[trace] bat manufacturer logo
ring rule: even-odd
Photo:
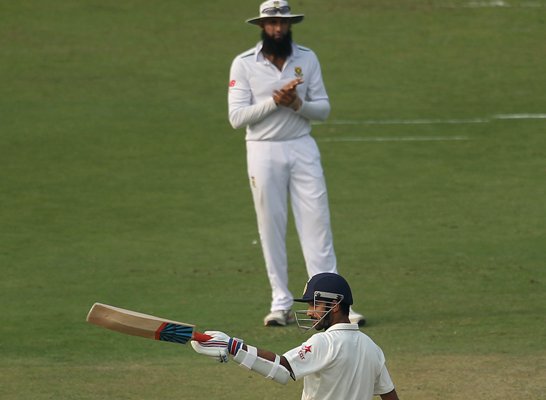
[[[155,333],[156,340],[160,340],[184,344],[192,338],[193,329],[192,327],[182,326],[176,324],[170,323],[163,323],[158,329]]]

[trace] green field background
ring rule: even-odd
[[[262,327],[270,297],[245,169],[244,131],[234,131],[227,122],[227,82],[231,59],[259,41],[259,30],[243,21],[257,14],[258,1],[3,0],[0,9],[0,399],[299,399],[302,382],[279,386],[232,364],[220,365],[196,354],[191,348],[120,335],[87,324],[84,317],[92,304],[97,301],[219,330],[280,353],[299,345],[306,337],[293,326],[281,330]],[[305,22],[293,27],[295,40],[318,53],[333,110],[328,122],[313,126],[326,174],[339,270],[353,286],[356,310],[367,315],[368,325],[362,329],[382,346],[401,399],[546,399],[546,40],[546,1],[383,0],[309,1],[292,1],[293,11],[306,14]],[[299,295],[307,278],[294,226],[289,224],[290,288]]]

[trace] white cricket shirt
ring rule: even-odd
[[[290,140],[309,134],[311,130],[310,120],[325,120],[329,114],[330,108],[329,100],[323,83],[320,65],[314,52],[307,48],[293,44],[293,53],[286,61],[281,71],[261,54],[262,42],[255,47],[237,56],[231,65],[228,94],[229,120],[233,128],[247,127],[246,134],[246,140],[254,141],[263,140]],[[302,78],[304,82],[297,87],[297,92],[303,103],[300,109],[296,112],[289,108],[276,105],[272,97],[274,90],[280,90],[285,84],[298,77]]]
[[[304,387],[301,400],[371,400],[373,396],[388,393],[395,388],[386,367],[384,354],[381,349],[365,334],[358,329],[358,325],[354,324],[341,323],[331,327],[324,332],[316,333],[300,346],[289,351],[284,354],[290,365],[296,379],[304,378]]]

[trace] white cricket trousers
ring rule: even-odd
[[[291,309],[294,299],[288,288],[288,269],[286,245],[286,237],[289,199],[309,278],[321,272],[338,273],[332,237],[327,192],[317,144],[311,136],[307,135],[296,139],[284,141],[247,141],[247,167],[256,214],[259,233],[268,276],[272,291],[271,311]]]

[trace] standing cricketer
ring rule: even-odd
[[[206,331],[212,338],[205,342],[191,341],[192,346],[198,353],[212,357],[221,362],[227,362],[230,354],[234,361],[244,367],[279,383],[286,384],[290,378],[296,380],[304,378],[302,400],[370,400],[377,394],[383,400],[398,400],[398,396],[386,366],[385,357],[380,347],[373,342],[371,338],[359,330],[358,325],[349,322],[349,308],[353,302],[351,290],[346,280],[338,274],[330,273],[321,273],[310,279],[305,286],[303,298],[295,300],[309,304],[306,311],[296,312],[298,323],[304,329],[324,330],[313,335],[300,346],[288,351],[281,356],[273,352],[245,344],[241,339],[233,338],[222,332],[216,331]]]
[[[291,25],[303,21],[304,15],[292,13],[287,1],[264,1],[259,8],[260,15],[246,21],[262,28],[262,40],[255,47],[237,56],[231,65],[228,98],[230,124],[236,129],[246,127],[247,168],[257,219],[259,233],[268,276],[272,292],[270,312],[264,319],[264,326],[278,325],[283,326],[294,321],[290,312],[294,299],[288,288],[288,270],[286,246],[288,199],[290,200],[309,278],[323,272],[337,273],[337,266],[333,243],[326,186],[317,145],[311,134],[311,120],[326,120],[330,111],[329,99],[324,86],[319,62],[314,52],[292,42]],[[351,309],[349,317],[353,323],[365,324],[365,318]]]

